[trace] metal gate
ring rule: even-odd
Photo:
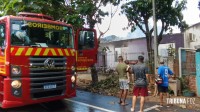
[[[179,76],[182,77],[184,75],[196,75],[196,69],[195,54],[195,50],[193,49],[188,49],[180,48],[179,51]]]
[[[200,49],[198,49],[196,53],[196,78],[197,92],[197,96],[199,96],[200,98]]]

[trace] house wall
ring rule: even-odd
[[[146,45],[146,41],[145,38],[141,38],[137,39],[123,40],[118,41],[114,41],[106,43],[103,43],[99,45],[102,46],[106,47],[106,46],[111,50],[106,51],[105,55],[106,59],[106,64],[104,64],[108,67],[115,68],[116,64],[118,63],[117,61],[117,57],[121,55],[122,57],[123,55],[124,60],[137,60],[138,56],[140,55],[145,56],[143,57],[147,60],[148,57]],[[103,62],[100,58],[98,61],[98,66],[103,66]],[[101,57],[103,56],[98,56]]]
[[[129,60],[137,60],[138,56],[139,55],[143,55],[145,60],[148,60],[148,56],[146,42],[146,38],[141,38],[143,39],[131,40],[127,41],[128,46],[127,53],[130,54],[127,58]]]
[[[112,53],[114,55],[114,49],[115,49],[113,44],[111,43],[102,43],[104,44],[100,44],[100,46],[107,47],[110,49],[105,52],[102,52],[101,48],[98,53],[98,60],[96,65],[97,67],[101,67],[104,66],[104,56],[105,58],[105,66],[111,66],[109,65],[113,66],[113,64],[115,64],[110,62],[114,62],[114,57],[113,58]]]
[[[164,35],[164,36],[161,42],[159,43],[162,44],[171,43],[175,43],[175,48],[177,52],[179,47],[184,47],[184,37],[183,33],[178,33],[176,34],[170,34]]]
[[[195,48],[195,46],[200,45],[200,35],[199,31],[200,27],[200,23],[197,24],[192,26],[187,29],[184,33],[184,47],[187,48]],[[189,39],[192,38],[193,38],[193,40]]]
[[[135,38],[123,40],[114,41],[101,43],[100,46],[108,47],[110,50],[111,51],[106,51],[105,56],[106,54],[106,64],[104,64],[108,67],[114,68],[116,66],[117,62],[117,60],[116,60],[119,55],[122,55],[124,58],[124,60],[137,60],[137,57],[140,55],[144,56],[146,62],[148,59],[148,54],[146,44],[146,38],[144,37],[141,38]],[[179,34],[165,35],[163,37],[163,41],[162,39],[161,44],[170,43],[175,43],[177,51],[179,47],[183,47],[184,46],[183,43],[184,43],[183,38],[183,34],[177,33]],[[98,66],[103,66],[102,62],[104,61],[100,60],[98,62]],[[118,51],[118,54],[116,54],[116,51]]]
[[[111,67],[112,69],[115,65],[115,56],[114,58],[115,50],[115,45],[114,45],[110,43],[111,44],[106,45],[110,48],[110,51],[107,51],[106,54],[106,67]]]

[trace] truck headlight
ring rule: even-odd
[[[21,81],[17,80],[13,80],[15,81],[12,81],[11,86],[15,89],[16,89],[20,88],[22,84],[21,85]]]
[[[11,72],[13,75],[17,75],[21,74],[21,68],[18,66],[11,66]]]
[[[71,79],[72,83],[74,83],[76,79],[75,76],[72,76]]]

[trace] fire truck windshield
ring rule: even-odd
[[[27,22],[16,20],[12,20],[11,23],[11,45],[14,46],[22,46],[41,47],[49,47],[68,48],[74,48],[73,39],[73,35],[72,28],[68,26],[64,26],[56,24],[43,23],[30,21],[25,21]]]

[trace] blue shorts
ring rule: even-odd
[[[129,89],[128,79],[119,79],[119,83],[120,89],[126,90],[124,89]]]

